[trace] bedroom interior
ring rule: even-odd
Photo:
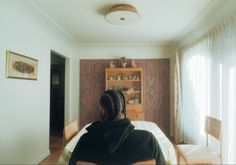
[[[94,121],[100,119],[98,98],[105,89],[118,88],[125,94],[128,105],[128,115],[137,129],[144,129],[152,132],[160,143],[168,163],[173,164],[186,163],[187,159],[184,154],[175,149],[176,145],[195,144],[204,146],[206,142],[205,123],[206,115],[221,121],[221,131],[219,142],[213,138],[208,138],[210,150],[215,152],[219,164],[236,164],[236,141],[236,115],[235,111],[236,87],[236,12],[236,0],[148,0],[144,2],[127,0],[89,0],[83,1],[69,0],[21,0],[0,0],[0,20],[2,24],[0,32],[0,99],[0,127],[4,132],[0,137],[0,164],[49,164],[66,163],[76,143],[85,130],[85,126]],[[37,67],[28,61],[13,62],[8,59],[7,52],[14,52],[37,62]],[[58,102],[54,106],[50,94],[50,90],[58,88],[60,83],[63,96],[54,95]],[[69,130],[69,141],[63,140],[63,128],[74,121],[78,123]],[[59,71],[64,74],[62,80],[50,71],[57,73],[59,68],[53,65],[55,59],[63,62],[63,68]],[[18,74],[23,77],[9,77],[8,70],[18,67]],[[36,78],[23,78],[32,76],[31,71],[37,70]],[[53,105],[55,112],[53,116],[50,109]],[[212,129],[217,132],[215,124]],[[56,133],[52,136],[53,128]],[[125,59],[125,64],[120,61]],[[72,128],[77,128],[74,133]],[[51,58],[54,53],[55,57]]]

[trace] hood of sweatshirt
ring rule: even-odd
[[[109,121],[103,122],[97,121],[93,123],[88,127],[86,129],[91,136],[99,142],[104,142],[110,154],[112,154],[116,152],[125,140],[134,129],[134,127],[131,123],[131,122],[128,118],[117,121]]]

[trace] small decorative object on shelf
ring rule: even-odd
[[[115,68],[116,67],[113,62],[113,59],[110,63],[110,68]]]
[[[117,77],[117,80],[121,80],[121,76],[119,74]]]
[[[109,85],[108,89],[111,90],[113,89],[113,86],[111,85]]]
[[[111,76],[110,75],[109,80],[115,80],[115,78]]]
[[[128,87],[128,91],[134,91],[134,87],[130,87],[129,89]]]
[[[133,99],[129,99],[128,102],[128,104],[134,104],[135,103],[135,99],[131,98]]]
[[[128,77],[125,75],[123,75],[122,78],[122,80],[128,80]]]
[[[140,102],[138,97],[134,97],[136,98],[132,98],[128,100],[128,104],[139,104]]]
[[[132,59],[131,63],[131,67],[136,68],[137,66],[134,59]]]
[[[127,65],[127,59],[125,57],[121,57],[120,61],[121,67],[125,68]]]

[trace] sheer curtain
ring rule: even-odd
[[[186,51],[182,57],[181,64],[181,73],[182,95],[182,109],[180,113],[181,118],[180,121],[180,126],[181,128],[183,141],[189,143],[196,143],[200,144],[204,143],[204,120],[209,111],[209,84],[210,62],[210,55],[209,51],[210,47],[210,43],[209,39],[205,39],[190,49]]]
[[[176,53],[174,65],[174,137],[175,143],[178,143],[183,141],[180,133],[180,126],[179,124],[180,120],[181,98],[180,78],[180,58],[178,53]]]
[[[236,155],[236,79],[236,17],[233,16],[221,23],[207,34],[196,44],[183,53],[181,61],[181,82],[182,96],[180,115],[180,128],[182,137],[184,142],[202,144],[205,142],[204,126],[204,121],[206,114],[222,120],[222,143],[223,163],[236,163],[236,158],[233,156]],[[211,146],[219,149],[217,143],[212,140]]]

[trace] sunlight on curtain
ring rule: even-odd
[[[229,127],[229,135],[228,133],[229,138],[228,145],[231,146],[235,146],[235,138],[236,138],[234,134],[235,134],[233,130],[236,130],[235,123],[235,116],[236,104],[235,106],[236,99],[235,101],[236,95],[236,90],[235,83],[236,85],[235,76],[235,68],[231,68],[229,74],[229,84],[228,86],[230,90],[229,93],[229,98],[228,102],[229,108],[229,115],[228,124],[227,124]],[[235,149],[236,148],[232,147],[227,151],[229,152],[228,156],[228,160],[233,160],[235,156]]]
[[[222,146],[223,163],[236,163],[236,111],[236,36],[236,15],[234,17],[213,31],[212,33],[183,53],[181,64],[181,80],[182,98],[180,114],[180,126],[181,134],[185,142],[202,144],[205,138],[204,131],[204,121],[206,114],[222,120]],[[212,148],[219,150],[219,146],[216,142],[211,141]]]
[[[222,31],[218,33],[213,37],[211,38],[213,42],[212,50],[211,79],[211,95],[210,93],[211,101],[211,108],[210,112],[211,116],[217,117],[222,120],[222,140],[223,162],[232,164],[232,163],[236,164],[236,157],[235,159],[236,151],[236,145],[235,141],[236,137],[236,116],[235,112],[236,108],[235,106],[236,98],[236,84],[235,79],[236,75],[235,71],[236,65],[236,19],[235,19],[225,27]]]
[[[203,144],[205,141],[204,126],[205,116],[207,115],[209,106],[208,104],[209,102],[209,74],[210,70],[209,65],[209,52],[208,54],[209,46],[209,41],[205,40],[197,45],[192,49],[185,53],[182,59],[182,69],[181,67],[182,74],[181,78],[182,88],[182,103],[181,119],[182,117],[181,124],[181,129],[184,133],[184,142],[191,143],[196,143]]]
[[[219,84],[219,111],[220,115],[219,113],[219,119],[222,119],[222,83],[223,79],[222,78],[223,74],[222,76],[222,64],[220,64],[219,67],[219,80],[218,78]]]

